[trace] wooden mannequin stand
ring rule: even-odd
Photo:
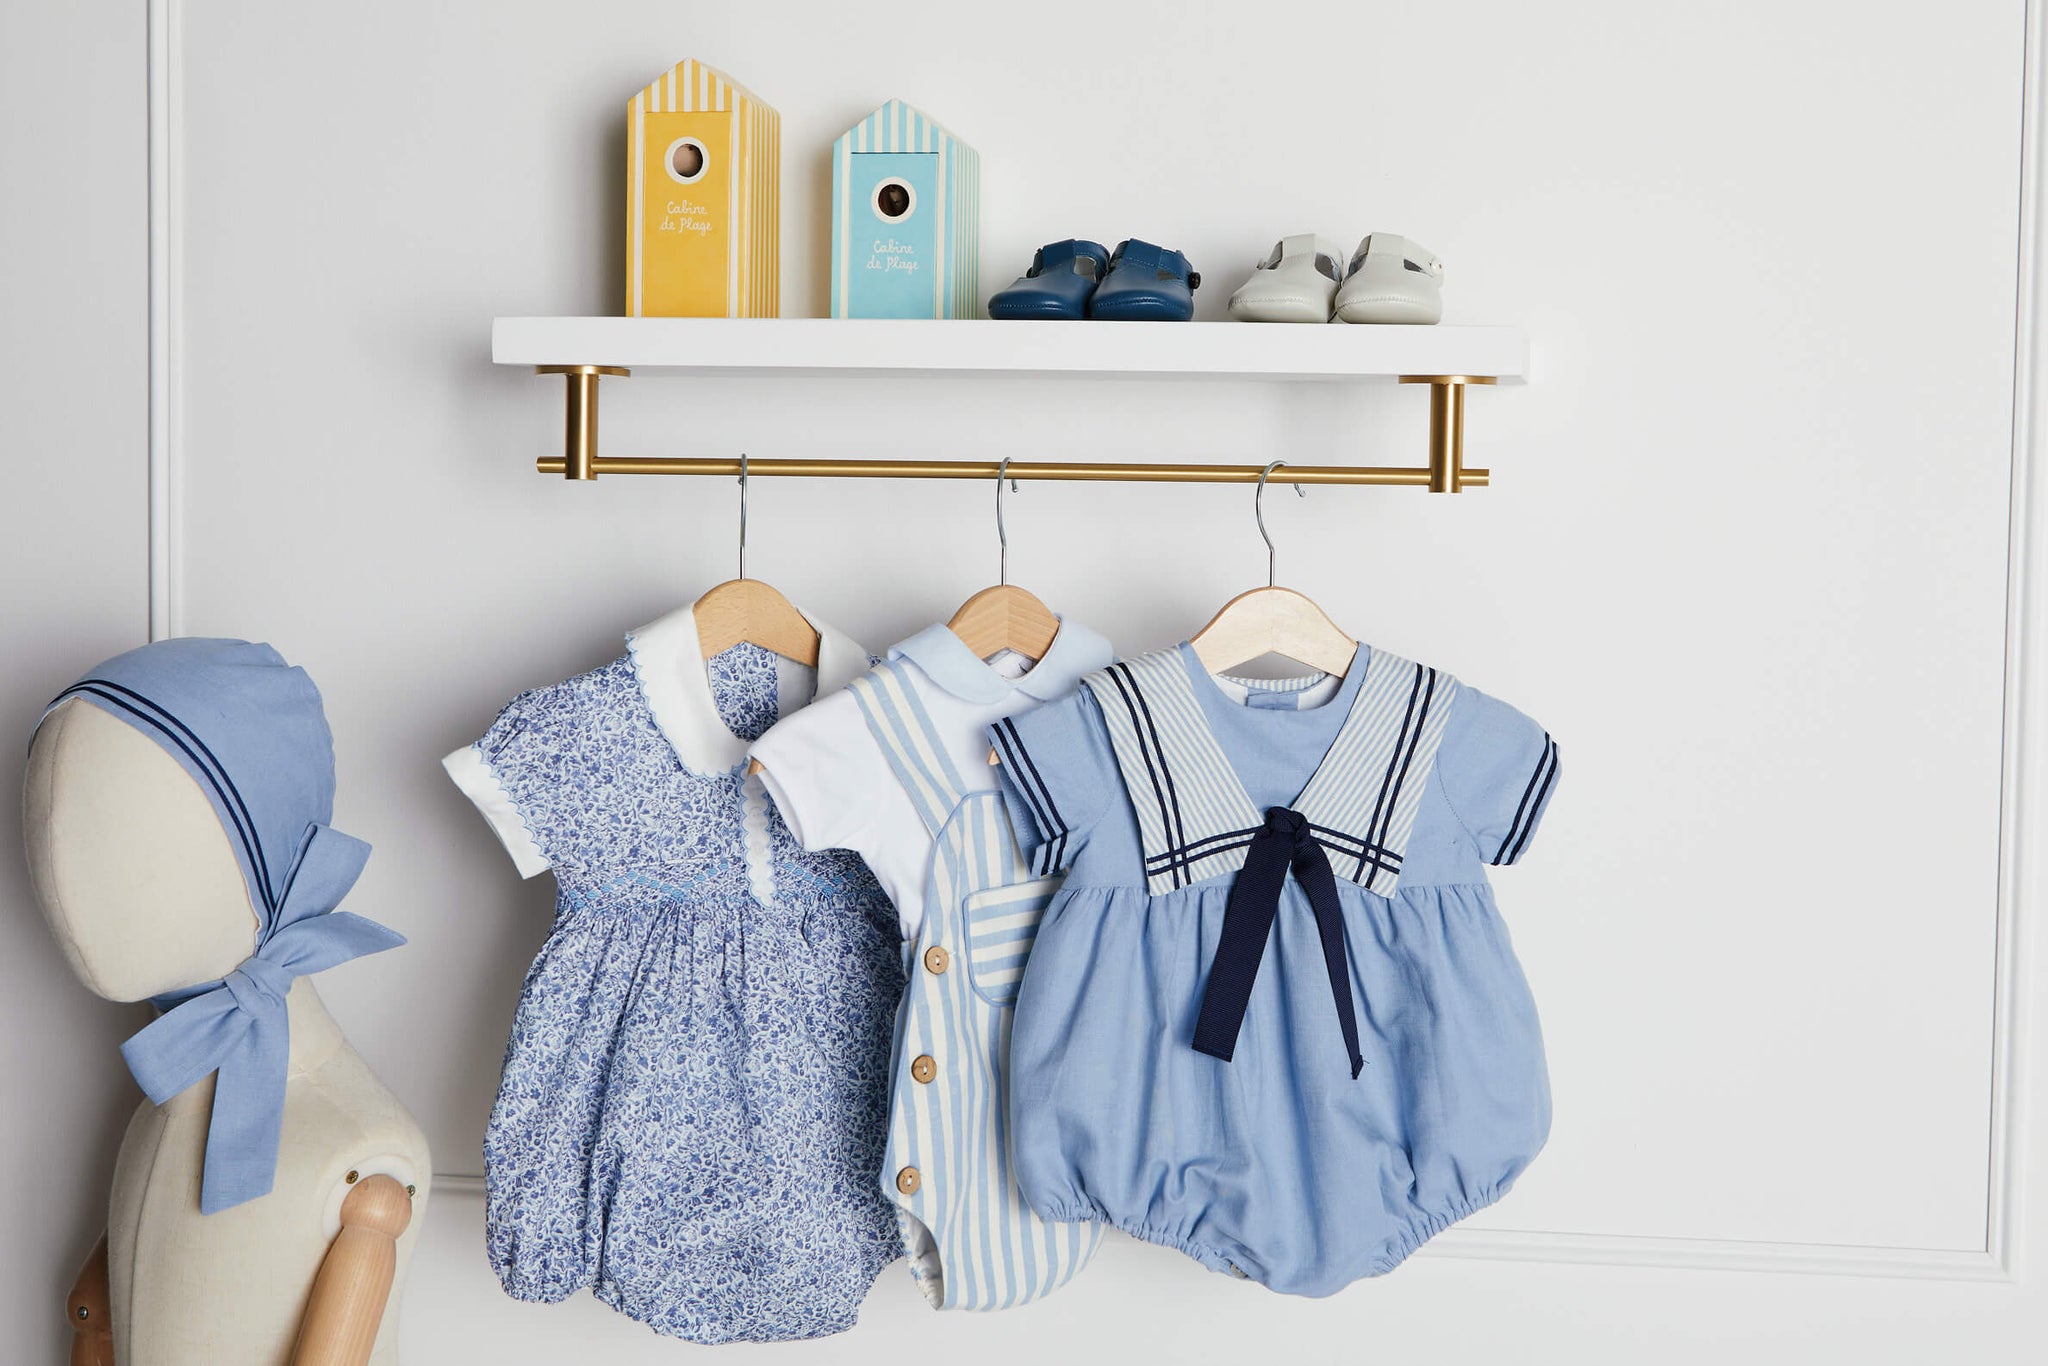
[[[360,1366],[368,1360],[397,1272],[396,1241],[411,1221],[411,1193],[392,1176],[379,1174],[359,1180],[341,1205],[341,1229],[322,1264],[311,1295],[293,1358],[295,1366]]]
[[[108,1239],[102,1234],[82,1268],[66,1301],[66,1317],[75,1333],[69,1359],[71,1366],[112,1366],[114,1361],[108,1259]]]
[[[396,1242],[411,1223],[412,1193],[391,1176],[379,1174],[355,1182],[340,1211],[341,1228],[322,1263],[313,1287],[292,1358],[293,1366],[361,1366],[367,1362],[398,1271]],[[66,1317],[75,1332],[69,1366],[114,1366],[107,1237],[102,1236],[80,1271],[66,1302]]]
[[[209,1366],[262,1361],[397,1366],[396,1303],[431,1181],[432,1155],[416,1123],[346,1040],[309,979],[294,977],[283,1001],[288,1039],[277,1150],[268,1191],[207,1214],[202,1210],[203,1173],[217,1080],[209,1074],[159,1103],[145,1099],[130,1119],[106,1198],[108,1237],[83,1270],[67,1311],[76,1335],[73,1362]],[[142,731],[98,707],[72,697],[58,704],[38,729],[24,786],[24,830],[32,883],[68,962],[88,989],[109,1000],[146,1001],[189,983],[224,979],[257,950],[258,914],[227,829],[200,784]]]

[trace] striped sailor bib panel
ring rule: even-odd
[[[850,686],[865,719],[935,840],[922,927],[911,953],[894,1045],[890,1133],[880,1182],[896,1207],[913,1273],[930,1304],[941,1309],[1001,1309],[1031,1301],[1065,1284],[1088,1262],[1102,1239],[1101,1224],[1045,1222],[1034,1214],[1018,1189],[1010,1156],[1008,1069],[1012,1008],[1037,929],[1061,879],[1035,876],[1020,853],[998,792],[967,792],[900,662],[890,660]]]
[[[1137,818],[1148,893],[1157,896],[1239,868],[1265,817],[1247,793],[1206,721],[1180,652],[1168,649],[1124,661],[1084,677],[1104,716],[1117,764]],[[1376,894],[1391,897],[1459,684],[1451,675],[1379,650],[1370,650],[1352,707],[1330,748],[1295,803],[1337,874]]]

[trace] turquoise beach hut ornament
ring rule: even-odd
[[[922,112],[899,100],[890,100],[844,134],[834,143],[831,314],[834,318],[966,318],[978,316],[979,158],[976,152]]]

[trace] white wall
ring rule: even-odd
[[[106,1006],[77,987],[32,906],[14,817],[30,731],[44,704],[86,665],[147,640],[147,336],[145,23],[142,6],[29,6],[0,4],[0,470],[0,808],[8,812],[0,839],[0,1154],[0,1205],[11,1227],[0,1243],[0,1339],[10,1360],[54,1362],[68,1339],[63,1298],[104,1225],[106,1183],[127,1115],[140,1098],[115,1051],[121,1038],[148,1020],[147,1008]]]
[[[443,1174],[479,1172],[478,1142],[521,973],[548,928],[550,887],[522,884],[433,761],[477,733],[507,696],[615,656],[623,632],[731,573],[734,490],[716,481],[540,480],[530,460],[559,439],[559,386],[487,364],[493,314],[614,312],[619,292],[624,99],[684,54],[730,69],[784,113],[785,307],[823,313],[829,140],[890,95],[925,106],[983,153],[985,291],[1007,282],[1041,240],[1142,235],[1189,251],[1207,317],[1279,233],[1402,231],[1447,259],[1450,321],[1521,323],[1537,345],[1532,385],[1471,398],[1471,455],[1496,486],[1458,499],[1348,488],[1270,502],[1283,574],[1367,638],[1443,665],[1535,713],[1563,742],[1569,775],[1535,860],[1499,881],[1543,1013],[1558,1104],[1554,1143],[1509,1200],[1394,1276],[1317,1304],[1281,1301],[1123,1240],[1070,1292],[1011,1317],[934,1320],[892,1271],[836,1359],[886,1360],[906,1346],[1019,1362],[1059,1349],[1209,1361],[1284,1342],[1301,1355],[1626,1362],[1997,1359],[2048,1328],[2048,1295],[1994,1234],[2009,1192],[1995,1177],[1994,1063],[2029,1040],[2024,1019],[1995,1039],[2003,776],[2018,780],[2005,723],[2024,18],[2021,0],[1964,7],[1735,3],[1709,9],[1477,0],[1451,7],[1062,4],[1016,9],[623,3],[286,6],[183,0],[174,43],[178,423],[174,627],[271,639],[322,682],[341,749],[338,825],[378,847],[350,906],[405,931],[411,948],[329,973],[322,987],[360,1045],[426,1123]],[[634,381],[606,384],[608,452],[1420,461],[1419,391],[1075,381]],[[1176,640],[1264,567],[1242,490],[1031,484],[1009,502],[1013,576],[1133,650]],[[995,569],[986,487],[761,481],[754,490],[751,569],[877,646],[942,616]],[[650,1361],[688,1354],[588,1301],[542,1310],[504,1301],[483,1263],[476,1196],[441,1182],[408,1296],[414,1359]],[[25,913],[9,950],[43,964],[30,1019],[82,1022],[33,1061],[76,1119],[8,1141],[103,1174],[120,1096],[109,1011],[48,980],[53,956]],[[8,97],[68,108],[113,83],[116,127],[139,137],[139,68],[89,82],[59,66]],[[52,683],[126,640],[63,639],[47,624],[28,634]],[[47,391],[37,446],[122,410]],[[110,592],[134,611],[139,449],[128,451],[124,579]],[[69,1276],[68,1245],[14,1254],[30,1278]],[[81,1249],[83,1221],[68,1203],[40,1226]],[[97,382],[133,406],[135,376],[102,370]],[[9,695],[23,731],[39,695]]]

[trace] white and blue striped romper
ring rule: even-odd
[[[1064,1285],[1091,1259],[1102,1237],[1100,1224],[1047,1222],[1034,1214],[1020,1193],[1012,1170],[1007,1059],[1013,1006],[1042,913],[1061,879],[1034,875],[1019,852],[999,791],[968,789],[909,677],[910,664],[893,658],[851,685],[869,727],[935,840],[926,904],[895,1033],[890,1131],[881,1181],[895,1203],[920,1287],[937,1308],[994,1310],[1026,1303]]]

